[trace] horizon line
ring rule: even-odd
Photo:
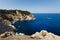
[[[49,13],[51,14],[54,13],[59,13],[57,12],[50,12],[52,13],[48,12]],[[46,13],[47,14],[47,13],[46,11],[44,14],[43,12],[44,15]],[[32,14],[38,14],[36,13],[34,13]],[[42,13],[38,13],[39,14],[42,14]]]

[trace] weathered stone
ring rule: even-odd
[[[42,30],[41,32],[37,32],[35,34],[33,34],[33,36],[29,36],[29,35],[21,35],[17,33],[17,35],[16,34],[12,36],[10,35],[10,33],[4,33],[2,36],[2,37],[4,37],[4,38],[0,38],[0,40],[60,40],[60,36],[58,36],[54,34],[53,33],[47,32],[46,30]],[[8,37],[6,37],[4,34],[6,34]],[[48,33],[45,35],[44,33]],[[40,34],[44,34],[44,36]],[[22,33],[21,33],[22,34]],[[7,35],[8,34],[8,35]]]
[[[52,33],[47,32],[46,30],[42,30],[41,32],[37,32],[30,37],[32,38],[36,39],[34,38],[45,40],[60,40],[60,36],[58,36]]]
[[[7,32],[11,32],[9,31],[14,32],[15,31],[13,27],[6,25],[0,22],[0,34]]]
[[[43,29],[40,33],[40,35],[44,37],[45,36],[49,33],[48,32],[44,30]]]
[[[5,38],[16,34],[12,33],[14,32],[6,32],[2,34],[1,33],[0,38]]]

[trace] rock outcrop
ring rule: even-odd
[[[2,34],[1,33],[0,38],[4,38],[15,35],[15,33],[13,32],[6,32]]]
[[[27,11],[15,10],[4,10],[0,9],[0,34],[7,32],[14,32],[16,30],[15,26],[12,25],[12,21],[18,21],[21,20],[19,21],[28,20],[33,20],[34,18],[34,17],[31,13]]]
[[[34,16],[29,12],[28,11],[21,11],[21,10],[0,10],[0,19],[2,19],[5,23],[10,24],[11,21],[17,21],[20,20],[21,21],[21,20],[33,20],[34,19]],[[6,21],[6,20],[8,20]],[[8,21],[8,22],[7,22]],[[9,22],[10,21],[10,22]]]
[[[4,24],[0,22],[0,34],[2,34],[6,32],[14,32],[16,29],[11,26]]]
[[[35,34],[31,35],[31,38],[35,38],[43,40],[60,40],[60,36],[58,36],[54,34],[49,32],[49,34],[47,31],[43,30],[40,32],[36,32]]]
[[[7,32],[1,35],[0,36],[0,40],[60,40],[60,36],[58,36],[52,33],[45,31],[47,30],[42,30],[41,32],[37,32],[34,34],[30,36],[28,35],[26,35],[22,33],[18,34],[19,33],[15,34],[11,33],[12,32]],[[12,34],[12,35],[11,36],[11,34]]]

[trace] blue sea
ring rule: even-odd
[[[35,20],[25,21],[17,21],[14,23],[12,24],[17,28],[16,32],[19,33],[25,33],[26,35],[30,35],[35,33],[36,32],[40,32],[42,30],[48,30],[46,31],[51,32],[57,35],[60,35],[60,14],[55,13],[54,15],[54,13],[48,14],[50,13],[45,14],[41,13],[42,14],[38,13],[34,13],[36,14],[33,14],[36,19]]]

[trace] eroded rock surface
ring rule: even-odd
[[[6,25],[0,22],[0,34],[2,34],[6,32],[11,32],[9,31],[13,32],[16,30],[11,26]]]
[[[42,32],[37,32],[34,34],[30,36],[28,35],[22,35],[22,33],[18,34],[18,33],[14,35],[6,37],[7,38],[0,38],[0,40],[60,40],[60,36],[58,36],[52,33],[48,32],[44,30],[40,31]]]
[[[58,36],[52,33],[48,32],[44,30],[40,31],[42,32],[37,32],[31,36],[31,38],[35,38],[45,40],[60,40],[60,36]]]

